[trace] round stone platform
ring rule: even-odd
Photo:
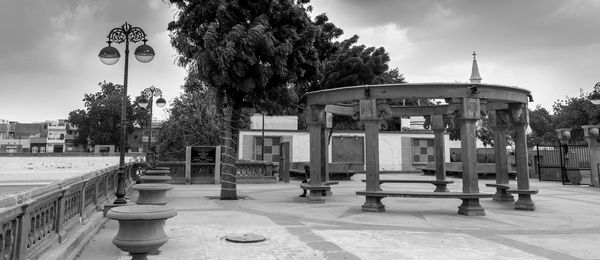
[[[139,195],[136,204],[141,205],[163,205],[167,204],[168,200],[166,196],[166,191],[173,189],[173,185],[162,183],[144,183],[140,184],[136,184],[132,186],[132,189],[137,190]]]

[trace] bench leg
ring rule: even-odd
[[[309,203],[324,203],[324,199],[322,197],[322,192],[324,191],[318,190],[310,190],[310,192],[308,198]]]
[[[531,198],[531,194],[518,194],[518,199],[515,204],[515,209],[520,210],[527,210],[531,211],[535,210],[535,204],[532,200]]]
[[[437,188],[433,191],[436,192],[449,192],[449,191],[446,184],[434,184],[436,187]]]
[[[493,198],[494,201],[506,202],[510,202],[514,201],[514,199],[513,195],[506,192],[506,189],[497,188],[497,190]]]
[[[477,199],[460,199],[464,202],[459,206],[458,214],[469,216],[484,216],[485,214],[484,210],[481,206],[479,202],[479,201],[478,197]]]
[[[362,206],[362,211],[375,212],[383,212],[385,211],[385,207],[386,206],[381,203],[381,197],[374,197],[367,196],[366,195],[365,202]]]

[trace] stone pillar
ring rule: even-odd
[[[366,157],[365,155],[366,163],[366,191],[380,191],[379,174],[379,156],[378,137],[381,120],[378,115],[376,100],[360,100],[360,120],[365,123],[365,147]],[[365,196],[365,202],[362,206],[362,211],[369,211],[378,212],[385,211],[385,207],[381,202],[381,197],[375,197]]]
[[[463,98],[458,120],[460,124],[461,150],[463,189],[463,193],[479,193],[476,151],[476,123],[480,118],[480,102],[479,98],[473,97],[471,98]],[[478,198],[474,199],[462,199],[463,202],[459,208],[458,214],[473,216],[481,216],[485,215],[484,209],[481,206]]]
[[[590,186],[599,188],[600,186],[599,166],[600,162],[600,147],[598,143],[600,129],[600,125],[585,125],[581,127],[584,129],[584,134],[587,140],[590,153],[590,162],[591,178],[591,182]]]
[[[436,180],[446,180],[445,161],[445,145],[444,134],[446,130],[446,125],[444,121],[443,115],[431,115],[431,127],[434,133],[435,158],[436,170],[435,174]],[[442,188],[442,185],[437,185],[435,192],[448,192],[447,186]]]
[[[509,108],[511,119],[515,133],[515,157],[517,176],[517,190],[530,190],[529,179],[529,172],[526,137],[526,130],[528,122],[528,110],[526,104],[510,104]],[[515,209],[522,210],[535,210],[535,205],[531,198],[531,194],[518,194],[518,199],[515,205]]]
[[[325,132],[325,118],[324,105],[311,105],[309,112],[308,123],[310,135],[310,186],[322,186],[322,172],[326,157],[326,151],[324,147],[326,137]],[[311,190],[308,198],[310,203],[323,203],[324,201],[322,197],[322,191],[318,190]]]
[[[494,144],[495,171],[496,179],[496,184],[509,184],[508,167],[508,163],[506,149],[507,144],[506,135],[506,130],[508,129],[509,115],[507,110],[499,110],[495,111],[491,111],[489,115],[489,125],[493,132]],[[514,201],[514,196],[506,192],[506,189],[498,188],[493,198],[496,201]]]
[[[325,135],[323,141],[324,139],[324,162],[322,165],[322,169],[321,180],[325,182],[326,182],[330,181],[329,166],[329,146],[330,140],[329,138],[332,131],[333,123],[333,114],[331,113],[326,112],[325,116]],[[331,191],[328,191],[327,194],[331,196]]]

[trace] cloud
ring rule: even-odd
[[[330,0],[326,1],[313,1],[314,13],[326,12],[332,22],[345,31],[346,35],[359,34],[362,42],[374,46],[383,46],[391,55],[390,67],[398,67],[410,82],[443,81],[447,82],[466,81],[470,75],[471,51],[477,51],[480,69],[484,82],[520,86],[531,90],[538,103],[549,109],[555,97],[561,98],[567,95],[578,95],[579,88],[591,89],[598,79],[597,75],[600,70],[600,37],[600,19],[596,18],[600,10],[600,1],[567,0],[506,0],[502,1],[486,0],[479,1],[455,0],[422,1],[390,0],[363,1],[359,0]],[[390,30],[390,25],[394,26],[396,30]]]
[[[121,1],[117,0],[103,1],[86,0],[76,1],[63,0],[49,1],[25,0],[4,0],[0,9],[0,49],[0,78],[4,86],[3,93],[7,100],[0,103],[0,118],[26,122],[67,117],[70,111],[83,107],[81,100],[85,94],[99,91],[97,83],[104,80],[120,83],[123,81],[123,60],[113,66],[102,65],[97,57],[99,50],[105,46],[106,36],[112,28],[119,27],[126,22],[142,28],[149,36],[149,44],[155,48],[157,55],[154,61],[148,64],[141,64],[131,57],[130,72],[130,95],[137,95],[140,90],[152,84],[160,84],[166,98],[170,99],[178,94],[186,72],[172,63],[174,52],[170,46],[167,30],[167,24],[173,17],[173,12],[167,3],[156,0],[151,1],[139,0]],[[123,55],[125,46],[116,45]],[[132,52],[138,44],[131,44]]]

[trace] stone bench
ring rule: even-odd
[[[523,194],[536,194],[538,193],[538,189],[533,187],[529,187],[531,188],[526,190],[518,189],[518,185],[512,184],[503,184],[491,183],[487,183],[486,186],[489,187],[494,187],[501,190],[508,192],[506,193]]]
[[[173,189],[173,185],[162,183],[145,183],[141,184],[136,184],[132,186],[132,190],[137,190],[139,195],[136,204],[141,205],[163,205],[167,204],[168,200],[166,196],[166,191]]]
[[[448,192],[447,185],[450,184],[454,183],[454,181],[448,180],[400,180],[380,179],[379,182],[380,184],[387,183],[428,183],[432,184],[436,186],[436,188],[433,192]],[[367,182],[363,178],[362,182]]]
[[[331,190],[331,185],[336,185],[340,183],[336,181],[329,181],[327,182],[322,182],[320,186],[313,186],[307,183],[302,183],[300,184],[300,188],[305,191],[308,190],[322,190],[322,196],[330,196],[332,195]],[[304,196],[300,195],[302,196],[300,197],[306,197]],[[305,192],[302,194],[305,195]],[[308,187],[310,188],[305,188]]]
[[[462,178],[462,165],[459,163],[453,162],[455,163],[446,163],[445,169],[446,171],[446,176],[453,176],[458,178]],[[487,164],[477,163],[477,170],[478,176],[484,178],[490,175],[495,176],[495,165],[491,164]],[[429,164],[418,168],[422,171],[424,175],[434,175],[436,171],[435,165]],[[513,180],[516,179],[516,171],[508,171],[508,177]]]
[[[385,211],[385,206],[381,202],[381,198],[392,197],[417,198],[455,198],[460,199],[464,202],[459,207],[458,214],[467,215],[475,215],[480,216],[485,215],[483,208],[479,204],[479,198],[492,198],[495,194],[481,193],[444,192],[425,192],[403,191],[357,191],[355,195],[364,196],[368,199],[364,206],[363,204],[362,211],[372,211],[376,212]]]
[[[493,197],[493,194],[483,193],[473,193],[451,192],[426,192],[404,191],[357,191],[356,194],[360,196],[381,197],[394,197],[417,198],[449,198],[468,199],[491,198]]]
[[[510,194],[519,194],[519,201],[515,205],[515,209],[524,210],[534,210],[535,206],[531,200],[531,195],[538,193],[538,188],[531,187],[528,189],[518,189],[518,186],[514,184],[507,184],[487,183],[486,186],[489,187],[493,187],[498,190],[494,196],[493,200],[498,201],[514,201],[514,197]]]
[[[326,196],[327,194],[331,194],[331,187],[328,185],[311,185],[307,183],[301,183],[300,186],[304,191],[308,190],[309,191],[319,191],[321,192],[320,196],[316,195],[319,197],[314,197],[311,195],[308,196],[308,199],[309,203],[324,203],[324,200],[320,197],[322,196]],[[306,197],[305,193],[299,197]]]

